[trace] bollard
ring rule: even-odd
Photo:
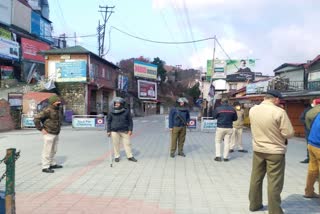
[[[6,181],[5,200],[5,206],[6,214],[15,214],[15,159],[16,149],[12,148],[8,149],[7,148],[6,157],[6,162],[5,160],[6,166]]]

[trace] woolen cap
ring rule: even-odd
[[[48,103],[51,104],[52,104],[58,101],[62,101],[61,100],[57,95],[55,95],[51,96],[48,100]]]
[[[279,99],[283,98],[281,93],[277,90],[269,90],[268,89],[267,94],[271,95],[276,98],[280,98]]]

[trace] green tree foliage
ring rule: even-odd
[[[199,84],[200,85],[198,81],[195,85],[187,90],[187,94],[194,99],[198,98],[200,96],[201,92],[199,88]]]
[[[153,62],[150,63],[154,64],[158,66],[157,72],[158,70],[158,76],[160,77],[161,81],[161,83],[165,81],[166,77],[166,72],[168,72],[164,69],[165,61],[162,61],[159,57],[155,57],[157,58],[154,58]]]

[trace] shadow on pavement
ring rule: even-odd
[[[286,214],[299,214],[303,213],[314,214],[319,214],[320,212],[320,200],[318,199],[306,199],[304,198],[303,197],[302,194],[293,194],[282,200],[282,207],[285,211]],[[302,198],[305,200],[301,200]]]

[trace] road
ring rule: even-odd
[[[42,147],[42,138],[39,131],[33,130],[22,130],[0,133],[0,157],[4,157],[6,148],[15,148],[21,151],[21,158],[17,161],[16,172],[16,205],[18,214],[40,213],[51,214],[107,213],[118,214],[130,213],[185,214],[243,214],[250,213],[248,209],[248,195],[252,156],[251,135],[249,128],[244,131],[243,139],[245,148],[250,152],[246,154],[236,152],[231,154],[230,162],[214,162],[214,133],[205,133],[198,131],[188,131],[185,147],[186,157],[169,158],[169,133],[164,127],[164,116],[157,115],[134,119],[134,134],[132,138],[132,143],[134,156],[138,159],[138,163],[128,162],[123,151],[120,163],[115,163],[110,167],[110,158],[111,152],[105,132],[97,130],[74,130],[69,126],[64,126],[61,135],[57,157],[58,163],[63,164],[64,168],[55,170],[53,174],[42,173],[40,159]],[[305,141],[301,138],[293,138],[289,142],[286,164],[285,184],[282,194],[283,206],[285,213],[298,214],[311,214],[320,213],[320,200],[303,198],[304,189],[307,171],[307,165],[298,162],[306,157]],[[267,213],[266,179],[264,185],[264,210],[256,213]],[[0,167],[0,173],[4,170],[3,163]],[[0,185],[0,190],[4,189],[3,181]]]

